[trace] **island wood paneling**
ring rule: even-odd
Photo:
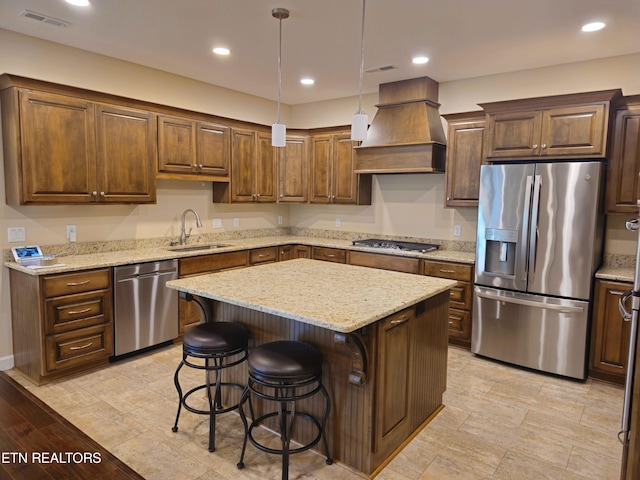
[[[247,326],[250,332],[250,348],[267,342],[285,339],[302,341],[315,346],[323,352],[324,362],[323,381],[331,398],[332,406],[327,428],[327,438],[333,459],[369,475],[389,459],[389,450],[374,452],[375,414],[376,410],[375,393],[378,383],[376,367],[378,354],[378,322],[357,331],[367,349],[369,366],[367,383],[362,387],[349,383],[349,376],[353,368],[353,357],[348,347],[334,343],[334,331],[270,314],[219,302],[214,302],[214,321],[233,321]],[[411,432],[425,424],[426,420],[440,408],[446,384],[448,291],[417,304],[416,317],[411,325],[411,335],[419,341],[412,341],[411,363],[409,367],[410,389],[410,412]],[[324,408],[324,399],[322,395],[316,395],[299,403],[297,409],[321,418]],[[315,428],[305,421],[299,421],[294,430],[294,440],[304,443],[315,436]],[[248,375],[246,363],[225,373],[224,380],[244,384]],[[254,398],[253,404],[257,416],[266,412],[265,405]],[[239,392],[232,390],[225,395],[225,403],[238,400]],[[316,448],[323,455],[323,448],[320,443]]]

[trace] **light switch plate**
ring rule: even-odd
[[[282,215],[278,215],[277,220],[277,221],[279,225],[283,224],[283,217]]]
[[[341,225],[341,220],[340,218],[336,218],[335,221],[335,225],[336,227],[340,227]]]
[[[461,236],[461,226],[459,225],[454,225],[454,230],[453,235],[456,236]]]
[[[213,221],[213,228],[222,228],[222,219],[220,218],[214,218]]]
[[[8,242],[12,243],[17,242],[24,242],[26,239],[26,231],[24,227],[10,227],[7,229],[8,235]]]
[[[233,219],[233,223],[234,227],[239,227],[240,223],[239,219],[240,218],[236,217]]]

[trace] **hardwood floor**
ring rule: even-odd
[[[110,479],[143,479],[139,475],[21,386],[3,372],[0,372],[0,479],[61,479],[70,478],[82,480]]]

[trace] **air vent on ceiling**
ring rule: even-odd
[[[34,20],[41,22],[58,27],[65,27],[70,25],[70,22],[68,22],[61,20],[42,14],[27,10],[23,10],[19,15]]]
[[[386,71],[395,69],[398,68],[392,65],[384,65],[382,66],[376,67],[365,70],[366,73],[372,73]]]

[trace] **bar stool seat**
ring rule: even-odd
[[[257,449],[270,453],[282,455],[282,480],[288,479],[289,456],[311,449],[322,439],[324,444],[326,463],[332,464],[325,432],[326,424],[331,406],[330,398],[322,382],[323,355],[317,348],[306,343],[295,341],[274,341],[255,347],[248,356],[249,379],[240,401],[239,412],[245,426],[245,436],[238,468],[244,468],[244,456],[248,438]],[[271,417],[277,417],[282,448],[278,449],[269,448],[256,440],[253,435],[253,430]],[[290,448],[291,437],[294,421],[299,418],[309,421],[315,427],[317,435],[305,445],[295,448]],[[311,415],[296,410],[296,402],[312,396],[321,392],[325,400],[325,408],[321,421]],[[251,399],[252,394],[257,397],[277,404],[277,410],[256,418]],[[243,406],[248,400],[252,421],[248,424]]]
[[[222,405],[222,388],[227,387],[238,389],[244,391],[244,385],[226,382],[222,382],[221,376],[222,370],[230,368],[247,360],[249,334],[247,329],[242,325],[231,322],[208,322],[199,324],[186,331],[183,335],[183,354],[182,359],[174,375],[174,381],[179,397],[179,404],[175,422],[172,431],[178,431],[178,423],[182,407],[191,412],[198,414],[209,415],[209,451],[215,451],[216,416],[239,408],[240,402],[226,407]],[[184,365],[188,367],[205,371],[205,383],[190,389],[184,396],[179,381],[179,372]],[[187,401],[192,394],[206,388],[209,408],[205,410],[193,407]],[[214,393],[211,392],[211,386],[210,372],[215,372]],[[204,359],[204,363],[195,363],[196,359]]]

